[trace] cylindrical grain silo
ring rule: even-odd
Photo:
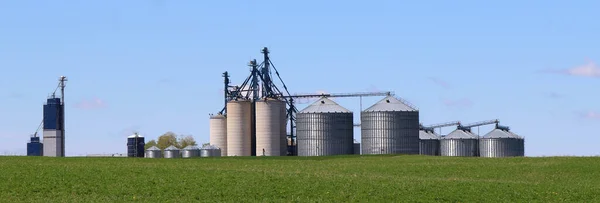
[[[361,132],[362,154],[419,154],[419,111],[411,107],[393,96],[388,96],[362,112],[361,117]]]
[[[145,157],[148,158],[162,158],[162,152],[158,147],[154,146],[151,147],[147,149],[146,148]]]
[[[223,115],[222,114],[218,114],[210,117],[209,136],[210,134],[210,144],[219,147],[221,150],[222,156],[227,156],[227,118]]]
[[[281,138],[282,140],[281,132],[282,122],[286,119],[281,117],[282,112],[285,111],[285,103],[282,101],[274,99],[265,99],[256,102],[256,156],[281,156],[282,152],[281,151]]]
[[[478,137],[475,135],[467,131],[460,129],[458,129],[445,136],[440,138],[440,156],[463,156],[467,157],[474,156],[478,156],[478,150],[479,152],[478,143]]]
[[[523,139],[507,130],[503,129],[495,129],[488,133],[479,140],[480,156],[483,157],[506,157],[523,156]]]
[[[359,155],[361,154],[361,144],[357,142],[354,142],[353,147],[354,154]]]
[[[323,156],[336,155],[353,154],[353,113],[340,105],[326,98],[322,98],[317,101],[296,114],[296,127],[298,146],[297,144],[298,156]]]
[[[221,155],[221,149],[216,146],[212,145],[206,145],[208,146],[203,146],[200,150],[200,157],[220,157]]]
[[[184,148],[183,148],[181,152],[182,158],[191,158],[199,156],[199,148],[195,146],[188,146]]]
[[[244,100],[240,100],[236,101],[231,101],[227,103],[227,148],[227,156],[251,156],[252,154],[251,148],[252,142],[252,105],[250,101]]]
[[[180,156],[180,150],[174,146],[171,146],[164,149],[164,158],[179,158]]]
[[[432,132],[425,130],[420,130],[419,135],[419,150],[421,155],[425,155],[438,156],[440,155],[440,137],[438,136],[433,132]]]

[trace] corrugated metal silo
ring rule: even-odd
[[[523,156],[523,139],[516,135],[506,130],[500,129],[495,129],[488,133],[479,140],[480,154],[481,157],[506,157]]]
[[[388,96],[362,112],[361,117],[361,132],[362,154],[419,154],[419,111],[411,107],[393,96]]]
[[[331,100],[326,98],[322,98],[296,114],[296,120],[297,144],[298,156],[325,156],[334,155],[353,154],[353,113]]]
[[[32,136],[29,143],[27,143],[27,156],[43,156],[43,143],[40,142],[40,137],[34,136]]]
[[[188,146],[181,150],[183,151],[181,152],[182,158],[190,158],[199,156],[199,152],[200,152],[199,148],[195,146]]]
[[[232,101],[228,102],[227,107],[227,156],[251,156],[252,152],[251,150],[252,132],[252,105],[250,101],[244,100],[237,101]]]
[[[145,157],[148,158],[162,158],[162,152],[158,147],[154,146],[151,147],[147,149],[146,148]]]
[[[221,150],[222,156],[227,156],[227,118],[223,115],[219,114],[210,117],[210,124],[209,128],[210,140],[210,144],[219,147]]]
[[[200,157],[220,157],[221,155],[221,149],[216,146],[212,145],[206,145],[208,146],[203,146],[200,150]]]
[[[127,138],[127,149],[128,153],[127,156],[130,157],[144,157],[145,147],[145,138],[137,133],[135,133]]]
[[[478,138],[476,135],[464,130],[458,129],[445,136],[440,138],[440,156],[478,156]]]
[[[285,103],[282,101],[274,99],[265,99],[256,102],[256,156],[282,156],[282,138],[281,131],[282,123],[286,118],[282,118],[282,114],[285,110]]]
[[[169,146],[171,147],[167,147],[164,151],[164,158],[179,158],[180,156],[180,150],[174,146]]]
[[[423,155],[439,156],[440,154],[440,137],[435,134],[435,133],[424,130],[420,130],[419,135],[419,146],[420,154]]]

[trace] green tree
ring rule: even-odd
[[[211,144],[209,143],[204,143],[203,142],[202,147],[209,146]]]
[[[162,150],[170,146],[174,146],[178,147],[178,143],[176,134],[172,132],[167,132],[159,137],[158,139],[157,146]]]
[[[145,145],[145,150],[146,150],[151,147],[156,146],[157,146],[157,144],[155,140],[152,140],[148,141]]]
[[[188,146],[197,146],[197,144],[193,137],[190,135],[186,135],[188,136],[180,136],[178,140],[177,141],[177,146],[180,148],[184,148]]]

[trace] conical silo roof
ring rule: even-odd
[[[307,107],[298,113],[352,113],[351,111],[345,108],[333,101],[325,97],[323,97]]]
[[[134,138],[137,137],[141,138],[145,137],[137,133],[132,134],[134,135],[128,136],[128,138]]]
[[[212,145],[207,145],[205,146],[204,146],[200,149],[221,149],[219,147]]]
[[[483,136],[483,138],[491,138],[489,139],[496,138],[514,138],[518,139],[520,137],[508,131],[506,131],[499,129],[495,129]]]
[[[151,151],[160,151],[160,149],[158,147],[154,146],[151,147],[146,150]]]
[[[195,146],[190,145],[184,148],[182,149],[185,150],[198,150],[199,148]]]
[[[386,97],[365,110],[363,111],[366,112],[387,111],[417,111],[416,109],[412,107],[400,100],[392,96],[388,96]]]
[[[420,130],[419,135],[419,139],[424,140],[435,140],[439,139],[439,136],[438,136],[433,133],[428,132],[424,130]]]
[[[457,129],[455,130],[449,134],[441,138],[442,139],[477,139],[477,136],[471,133],[460,129]]]
[[[180,150],[176,147],[174,146],[170,146],[165,149],[167,151],[176,150]]]

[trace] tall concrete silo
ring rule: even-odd
[[[396,98],[392,96],[388,96],[362,112],[361,117],[361,142],[362,154],[419,154],[419,111]]]
[[[256,102],[256,156],[282,156],[282,151],[286,151],[281,144],[286,140],[282,140],[282,125],[285,121],[285,117],[283,117],[282,112],[285,112],[285,102],[274,99],[263,99]]]
[[[281,151],[281,156],[286,156],[288,151],[287,132],[287,120],[288,122],[287,115],[286,104],[284,103],[280,113],[281,119],[280,137],[281,147],[280,153]]]
[[[440,154],[440,137],[433,132],[425,130],[420,130],[419,133],[419,154],[424,155],[439,156]]]
[[[440,156],[464,156],[468,157],[473,156],[478,156],[479,152],[478,143],[478,136],[471,133],[471,132],[461,129],[457,129],[446,136],[440,138]]]
[[[323,97],[296,114],[296,121],[297,143],[298,156],[323,156],[336,155],[353,154],[353,113],[330,99]]]
[[[210,117],[209,132],[210,140],[210,144],[216,146],[221,149],[221,156],[227,156],[227,119],[224,115],[220,114],[218,114]]]
[[[250,101],[246,100],[240,100],[236,101],[231,101],[227,103],[227,133],[227,156],[251,156],[252,154],[251,148],[252,130],[252,105]]]
[[[508,129],[502,129],[496,128],[482,137],[479,141],[480,157],[505,157],[524,156],[523,148],[523,139],[515,134],[511,133]]]

